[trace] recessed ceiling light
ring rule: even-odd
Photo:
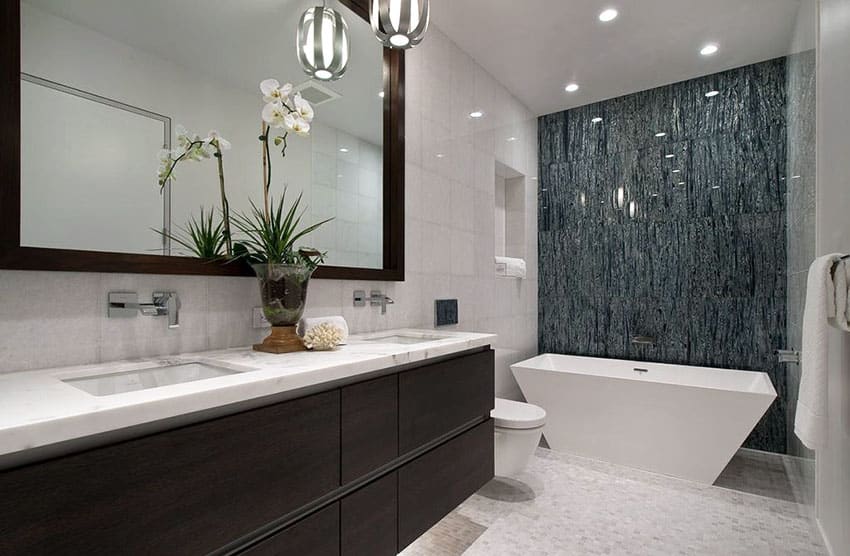
[[[676,169],[672,170],[672,173],[679,173],[682,171],[679,169]]]
[[[716,186],[712,186],[712,189],[717,190],[715,189],[719,189],[722,187],[718,185],[714,185]]]
[[[603,22],[609,22],[615,19],[618,15],[618,10],[611,8],[606,9],[599,14],[599,20]]]
[[[652,192],[651,197],[657,197],[659,196],[658,193],[653,193]]]
[[[348,153],[350,149],[343,147],[339,149],[339,152],[344,153]]]
[[[441,158],[440,159],[445,157],[446,156],[442,153],[437,153],[436,156],[437,158]]]
[[[713,90],[708,92],[704,94],[707,98],[711,98],[720,94],[720,92],[716,90]]]
[[[704,56],[709,56],[715,54],[720,48],[715,44],[705,44],[699,52]]]
[[[676,156],[673,154],[669,154],[665,155],[665,158],[670,159],[670,158],[674,158]]]
[[[517,140],[517,138],[513,136],[506,138],[506,141],[511,142],[513,142]]]
[[[655,137],[663,137],[667,135],[667,133],[665,132],[659,132],[655,134]]]
[[[790,178],[793,180],[799,179],[802,177],[799,175],[795,175]]]
[[[477,110],[470,113],[469,116],[476,119],[480,118],[484,116],[484,114],[481,110]]]
[[[378,94],[378,95],[380,98],[384,98],[385,97],[385,93],[384,91],[380,91]]]
[[[595,117],[591,119],[592,124],[593,123],[599,123],[603,121],[603,118],[601,117]]]
[[[678,185],[685,185],[685,182],[679,182]]]
[[[579,89],[579,85],[575,83],[571,83],[567,85],[566,84],[565,90],[568,92],[574,92],[578,90]]]

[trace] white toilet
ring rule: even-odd
[[[491,416],[494,420],[495,432],[495,475],[505,477],[513,476],[524,469],[530,457],[534,452],[540,441],[545,422],[546,412],[540,407],[526,403],[496,398],[495,407],[491,412]]]

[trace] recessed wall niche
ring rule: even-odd
[[[527,177],[521,173],[499,162],[495,162],[495,256],[500,257],[507,257],[525,260],[526,256],[526,195]]]

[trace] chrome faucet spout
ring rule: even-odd
[[[179,311],[181,306],[179,297],[176,292],[153,292],[152,303],[139,303],[137,294],[133,292],[110,292],[108,299],[108,317],[113,318],[120,318],[133,317],[139,314],[146,316],[168,316],[168,327],[173,329],[179,327]]]

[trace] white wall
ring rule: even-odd
[[[850,0],[821,0],[818,79],[817,250],[819,254],[850,251],[850,136],[850,111],[846,102],[850,94]],[[832,331],[829,376],[829,429],[827,447],[816,454],[817,466],[817,511],[823,533],[835,556],[850,556],[850,334]]]
[[[406,173],[406,282],[398,283],[315,280],[310,287],[307,314],[344,314],[355,333],[405,326],[433,326],[434,299],[458,297],[461,322],[457,329],[497,332],[497,393],[507,397],[521,396],[506,365],[537,353],[537,195],[534,187],[527,187],[526,249],[529,272],[527,280],[496,279],[494,271],[495,241],[495,170],[496,160],[529,176],[537,176],[536,119],[519,101],[434,26],[425,41],[407,54]],[[232,278],[0,271],[0,372],[248,345],[264,334],[250,328],[251,308],[260,302],[254,278]],[[158,288],[173,288],[184,299],[180,330],[167,330],[164,321],[145,317],[127,320],[105,319],[107,292],[116,289],[138,291],[142,299]],[[382,316],[378,308],[353,308],[353,289],[381,289],[397,301]],[[471,120],[467,114],[477,108],[487,113],[481,120]],[[239,175],[235,166],[228,172]]]

